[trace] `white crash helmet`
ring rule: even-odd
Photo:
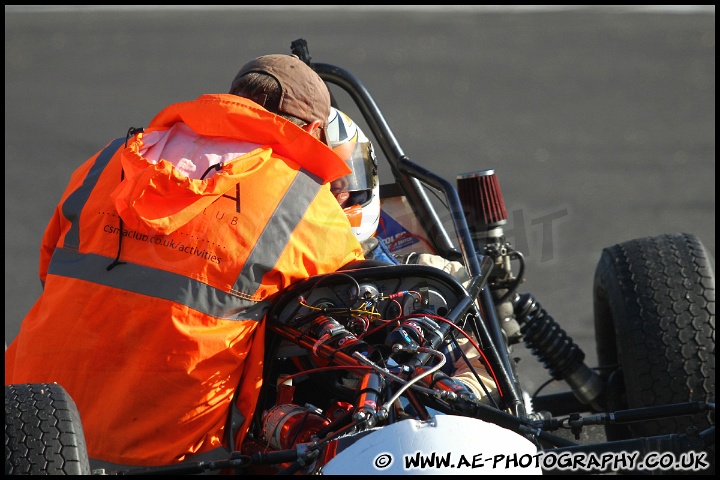
[[[380,200],[378,172],[378,163],[371,143],[357,124],[344,113],[331,106],[331,111],[328,119],[327,138],[328,144],[348,165],[352,169],[352,173],[331,183],[331,188],[336,197],[347,197],[346,201],[340,201],[349,220],[353,231],[358,240],[363,241],[373,236],[378,226],[380,217]]]

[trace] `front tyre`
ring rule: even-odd
[[[708,252],[698,238],[689,234],[670,234],[633,240],[604,249],[596,270],[594,282],[594,317],[598,358],[602,367],[620,366],[613,374],[605,374],[609,384],[607,401],[610,411],[693,401],[714,402],[715,392],[715,276]],[[606,426],[608,441],[686,432],[694,425],[702,430],[714,424],[714,417],[709,413],[666,419],[652,420],[622,425]]]
[[[84,435],[76,405],[64,388],[57,384],[19,384],[5,386],[5,474],[18,475],[50,474],[55,475],[90,475],[91,471]]]

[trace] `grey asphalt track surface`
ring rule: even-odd
[[[592,276],[603,247],[634,238],[682,231],[698,235],[715,259],[715,9],[696,12],[534,11],[439,10],[429,11],[274,10],[108,11],[18,13],[5,9],[5,337],[8,344],[17,334],[22,319],[41,292],[37,271],[41,236],[72,171],[111,140],[149,122],[166,104],[193,99],[204,93],[225,93],[238,68],[250,58],[269,53],[289,53],[292,40],[306,38],[313,61],[341,66],[364,81],[409,159],[454,182],[455,174],[490,168],[496,170],[510,218],[507,227],[509,239],[527,259],[526,281],[519,291],[531,293],[585,352],[587,365],[595,366],[592,307]],[[532,391],[550,377],[521,345],[517,351],[526,388]]]

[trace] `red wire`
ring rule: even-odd
[[[283,381],[285,381],[301,376],[325,371],[338,370],[358,369],[363,370],[370,370],[373,368],[370,366],[356,365],[358,366],[332,366],[318,367],[312,368],[308,370],[302,371],[284,378]]]
[[[448,324],[459,332],[469,341],[482,357],[487,368],[494,380],[500,397],[503,399],[504,395],[501,389],[500,384],[493,369],[492,368],[487,358],[476,342],[463,330],[450,321],[442,317],[430,314],[413,314],[406,316],[409,317],[416,318],[427,317],[441,321]]]

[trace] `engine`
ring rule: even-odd
[[[312,278],[289,289],[277,300],[268,316],[268,333],[265,381],[251,431],[242,447],[244,452],[270,452],[301,448],[316,451],[313,461],[269,467],[274,471],[261,473],[288,473],[301,469],[303,473],[314,473],[341,451],[347,440],[378,427],[407,419],[427,420],[433,412],[466,414],[480,403],[471,389],[452,377],[459,338],[466,337],[477,347],[477,342],[464,330],[481,317],[464,287],[446,273],[432,267],[408,265],[404,266],[359,268]]]

